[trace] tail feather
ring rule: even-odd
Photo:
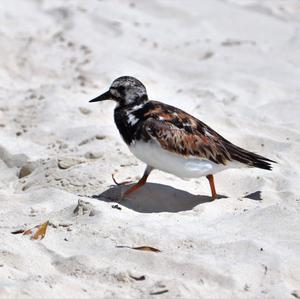
[[[259,155],[243,149],[239,147],[232,144],[228,144],[227,146],[228,152],[229,152],[232,159],[247,165],[251,167],[255,167],[267,170],[272,170],[272,166],[271,163],[277,163],[277,162]]]

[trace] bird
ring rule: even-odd
[[[122,200],[145,184],[151,172],[155,169],[172,174],[180,178],[187,179],[197,178],[205,176],[208,180],[211,191],[211,199],[215,200],[217,196],[214,180],[214,175],[221,171],[232,168],[254,167],[271,171],[274,161],[235,145],[223,137],[207,125],[195,117],[180,109],[158,101],[149,100],[144,84],[134,77],[128,76],[121,76],[113,81],[108,91],[89,101],[90,103],[109,100],[116,102],[114,113],[114,120],[119,132],[132,154],[147,165],[140,180],[123,193]]]

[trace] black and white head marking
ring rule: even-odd
[[[127,76],[122,76],[124,77],[120,77],[113,81],[111,85],[109,90],[113,98],[117,103],[117,106],[125,106],[134,104],[138,105],[143,102],[147,101],[148,97],[147,96],[147,92],[145,86],[138,80],[133,77]]]

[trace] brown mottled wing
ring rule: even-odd
[[[229,161],[236,161],[252,167],[257,167],[270,170],[271,166],[269,162],[275,162],[266,158],[251,152],[245,150],[233,144],[224,138],[198,119],[179,109],[159,102],[152,101],[151,105],[144,115],[145,119],[137,131],[138,135],[145,140],[150,139],[156,140],[164,149],[174,153],[186,156],[193,156],[202,159],[207,159],[216,163],[225,165]]]
[[[196,129],[190,126],[183,126],[181,129],[171,122],[167,121],[157,120],[153,118],[148,118],[144,123],[141,130],[144,130],[143,135],[147,135],[158,142],[164,149],[174,153],[186,156],[194,156],[203,159],[207,159],[219,164],[226,164],[227,161],[231,160],[230,155],[223,143],[218,137],[209,133],[207,135],[200,132]]]

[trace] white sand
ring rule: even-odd
[[[300,173],[299,143],[300,139],[300,3],[294,0],[163,1],[74,1],[31,1],[11,0],[0,2],[0,292],[0,298],[281,298],[300,298]],[[150,97],[183,108],[211,126],[225,137],[239,145],[278,161],[272,172],[256,169],[226,171],[215,176],[217,192],[228,197],[211,202],[207,179],[185,181],[155,170],[146,186],[120,205],[122,211],[111,207],[119,197],[121,188],[112,188],[111,174],[115,173],[118,180],[139,179],[145,166],[132,156],[121,139],[113,122],[113,103],[89,104],[88,100],[106,90],[113,79],[122,75],[133,75],[145,83]],[[15,230],[29,228],[48,220],[51,224],[43,241],[32,241],[26,236],[10,234]],[[116,247],[120,245],[131,246],[149,245],[161,249],[161,254]],[[88,202],[77,214],[73,213],[79,199]],[[30,174],[19,179],[20,168],[23,174]],[[58,163],[69,168],[60,170]],[[243,196],[252,193],[252,199]],[[158,296],[153,293],[166,291]],[[145,280],[136,280],[144,275]]]

